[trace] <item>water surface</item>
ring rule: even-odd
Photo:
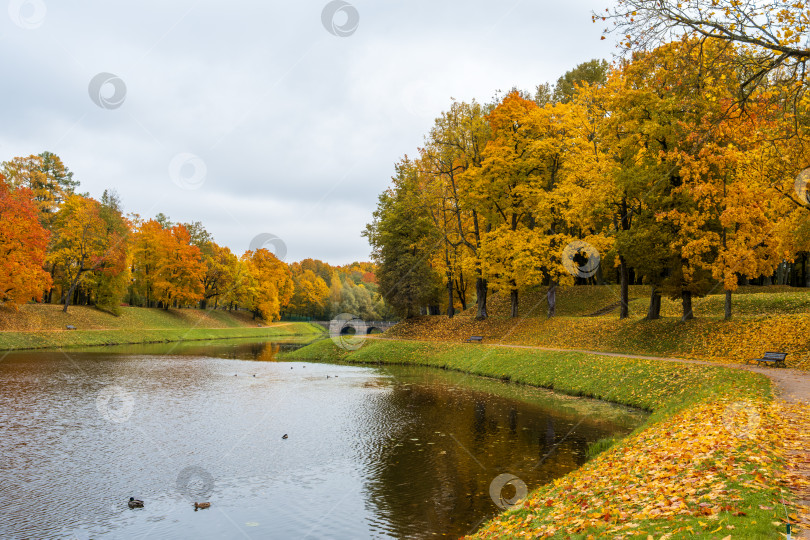
[[[0,538],[415,538],[458,537],[472,532],[516,494],[512,486],[490,493],[494,480],[505,473],[519,478],[531,490],[584,464],[589,442],[630,432],[645,418],[640,412],[591,400],[559,396],[547,391],[428,368],[336,366],[327,364],[275,362],[276,351],[293,344],[226,341],[175,345],[124,346],[76,351],[11,353],[0,361]],[[131,496],[145,500],[145,509],[130,510],[125,501]],[[193,501],[211,501],[212,508],[194,512]]]

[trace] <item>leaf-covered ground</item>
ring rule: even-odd
[[[641,287],[634,288],[636,299],[631,304],[631,319],[619,320],[616,313],[597,317],[581,316],[599,306],[616,300],[609,286],[571,287],[558,297],[558,316],[547,319],[544,295],[524,295],[519,318],[510,318],[508,300],[495,295],[490,300],[490,319],[477,321],[471,309],[449,320],[446,316],[420,317],[401,323],[387,332],[389,336],[399,338],[459,342],[472,335],[483,335],[485,342],[526,345],[708,360],[726,363],[737,363],[757,357],[770,350],[788,352],[787,366],[801,369],[810,369],[810,343],[802,329],[810,328],[810,311],[796,312],[796,306],[810,305],[810,290],[797,292],[751,293],[737,295],[737,303],[750,307],[750,313],[762,311],[759,315],[737,316],[728,322],[718,317],[703,317],[697,308],[698,319],[682,323],[678,317],[665,317],[659,320],[647,321],[642,318],[646,312],[646,301],[638,297]],[[722,307],[722,296],[711,296],[696,302]]]
[[[795,512],[789,509],[790,499],[781,483],[785,451],[786,424],[779,406],[765,401],[736,401],[726,400],[706,403],[689,408],[625,440],[624,444],[601,455],[580,469],[534,492],[514,509],[489,523],[474,538],[526,538],[549,537],[572,538],[657,538],[777,538],[785,527],[785,520]]]

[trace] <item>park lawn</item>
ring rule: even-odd
[[[258,321],[253,319],[251,314],[245,311],[206,310],[192,309],[171,309],[167,310],[155,308],[121,307],[121,314],[116,316],[89,306],[70,306],[67,313],[62,313],[62,306],[51,304],[27,304],[21,306],[16,310],[6,307],[0,307],[0,331],[35,331],[64,330],[67,325],[75,325],[79,330],[146,329],[223,328],[256,327]]]
[[[297,335],[315,336],[324,332],[322,327],[308,323],[294,322],[265,323],[260,320],[254,320],[249,312],[241,311],[182,309],[169,309],[122,307],[121,314],[117,316],[86,306],[71,306],[67,313],[62,313],[62,306],[45,304],[26,304],[16,310],[5,307],[0,308],[0,350],[14,350],[65,347],[100,346],[106,345],[245,338],[263,339]],[[66,330],[67,325],[74,325],[77,330]]]
[[[789,492],[782,486],[789,429],[779,406],[773,400],[769,381],[764,376],[720,367],[592,355],[581,353],[532,350],[469,344],[368,339],[358,351],[345,351],[327,339],[283,355],[283,359],[362,363],[396,363],[431,366],[554,389],[567,394],[593,397],[653,411],[644,425],[576,471],[535,490],[515,508],[481,527],[475,538],[561,537],[566,538],[696,538],[777,538],[788,513],[793,514]]]
[[[244,338],[267,339],[288,336],[315,336],[323,333],[323,328],[307,323],[280,323],[260,328],[254,327],[218,328],[131,329],[56,331],[0,332],[0,351],[68,347],[104,346],[110,345],[227,339]]]
[[[738,317],[728,321],[718,317],[700,317],[683,323],[678,316],[649,321],[637,315],[620,321],[616,313],[596,317],[559,315],[552,318],[545,317],[545,305],[540,303],[533,306],[526,300],[518,318],[508,317],[508,304],[495,296],[492,303],[491,316],[483,321],[476,320],[470,310],[450,319],[445,316],[417,317],[403,322],[388,331],[386,335],[402,339],[409,339],[460,342],[472,335],[483,335],[486,342],[657,356],[711,360],[723,363],[738,363],[760,357],[766,351],[788,352],[787,367],[810,369],[810,344],[805,329],[810,328],[810,312]],[[759,294],[740,295],[741,301],[755,307],[778,303],[780,295],[787,295],[793,306],[807,293],[774,293],[763,296]],[[600,289],[600,287],[575,287],[584,298],[588,289]],[[640,299],[631,302],[631,315],[634,308],[646,304]],[[714,297],[707,297],[706,301],[715,302]],[[716,297],[720,303],[722,310],[722,297]],[[557,306],[563,306],[560,298]]]

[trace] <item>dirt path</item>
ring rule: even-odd
[[[774,382],[775,392],[777,399],[789,403],[810,403],[810,372],[806,371],[784,368],[777,368],[761,367],[751,364],[739,364],[733,363],[723,364],[715,362],[669,357],[661,357],[620,353],[615,353],[578,349],[567,349],[532,346],[501,344],[492,344],[497,347],[530,349],[560,352],[576,352],[604,356],[686,363],[725,367],[745,370],[758,373],[766,376]]]

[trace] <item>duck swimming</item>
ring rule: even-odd
[[[133,509],[134,508],[143,508],[145,503],[141,500],[134,499],[134,497],[130,497],[128,504],[129,508]]]

